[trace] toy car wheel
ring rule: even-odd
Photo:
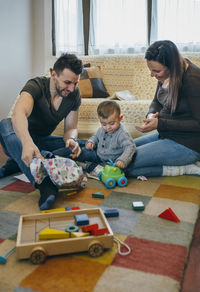
[[[112,178],[108,178],[105,183],[105,186],[108,188],[114,188],[116,184],[115,180]]]
[[[41,247],[36,247],[38,248],[34,248],[30,256],[30,261],[34,264],[41,264],[45,262],[46,258],[46,254],[45,250]]]
[[[123,176],[119,178],[117,182],[120,187],[122,187],[126,186],[128,181],[126,177]]]
[[[102,172],[101,170],[98,174],[98,177],[100,181],[102,177]]]
[[[89,247],[88,252],[91,257],[98,257],[102,255],[104,250],[103,246],[98,242],[96,242],[92,243]]]

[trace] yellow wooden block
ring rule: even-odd
[[[74,192],[66,193],[66,196],[72,196],[78,193],[76,192],[78,191],[72,191]]]
[[[90,233],[88,232],[71,232],[71,237],[77,238],[81,237],[90,236]]]
[[[54,229],[48,228],[45,229],[39,233],[39,239],[42,240],[59,239],[69,238],[70,236],[69,232],[62,231]]]
[[[56,209],[52,209],[40,211],[43,213],[48,213],[57,212],[66,211],[66,209],[64,208],[54,208]]]

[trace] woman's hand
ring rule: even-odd
[[[147,133],[153,130],[157,129],[158,123],[158,118],[154,118],[156,117],[152,118],[146,118],[144,121],[144,125],[140,126],[135,126],[135,128],[139,131],[143,133]]]
[[[154,113],[156,114],[150,113],[148,114],[147,118],[157,118],[159,114],[159,112]]]

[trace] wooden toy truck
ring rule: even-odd
[[[18,259],[24,259],[29,258],[33,264],[40,264],[44,262],[47,256],[64,254],[88,251],[89,255],[95,257],[102,255],[104,249],[112,248],[113,244],[113,233],[101,209],[97,208],[92,209],[84,209],[80,210],[51,213],[47,213],[27,215],[20,216],[16,248],[16,254]],[[94,224],[98,222],[99,228],[108,228],[108,233],[97,236],[90,235],[85,237],[60,239],[43,240],[39,240],[38,236],[40,232],[46,228],[50,228],[65,231],[66,226],[71,226],[76,225],[75,222],[74,216],[80,214],[87,214],[89,218],[89,224]]]

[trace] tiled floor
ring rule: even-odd
[[[181,292],[196,292],[200,291],[200,276],[199,278],[200,272],[200,214],[196,225],[193,241],[191,245],[191,249],[188,261],[188,265],[186,266],[184,279]],[[0,166],[2,166],[6,160],[6,156],[4,155],[0,145]]]

